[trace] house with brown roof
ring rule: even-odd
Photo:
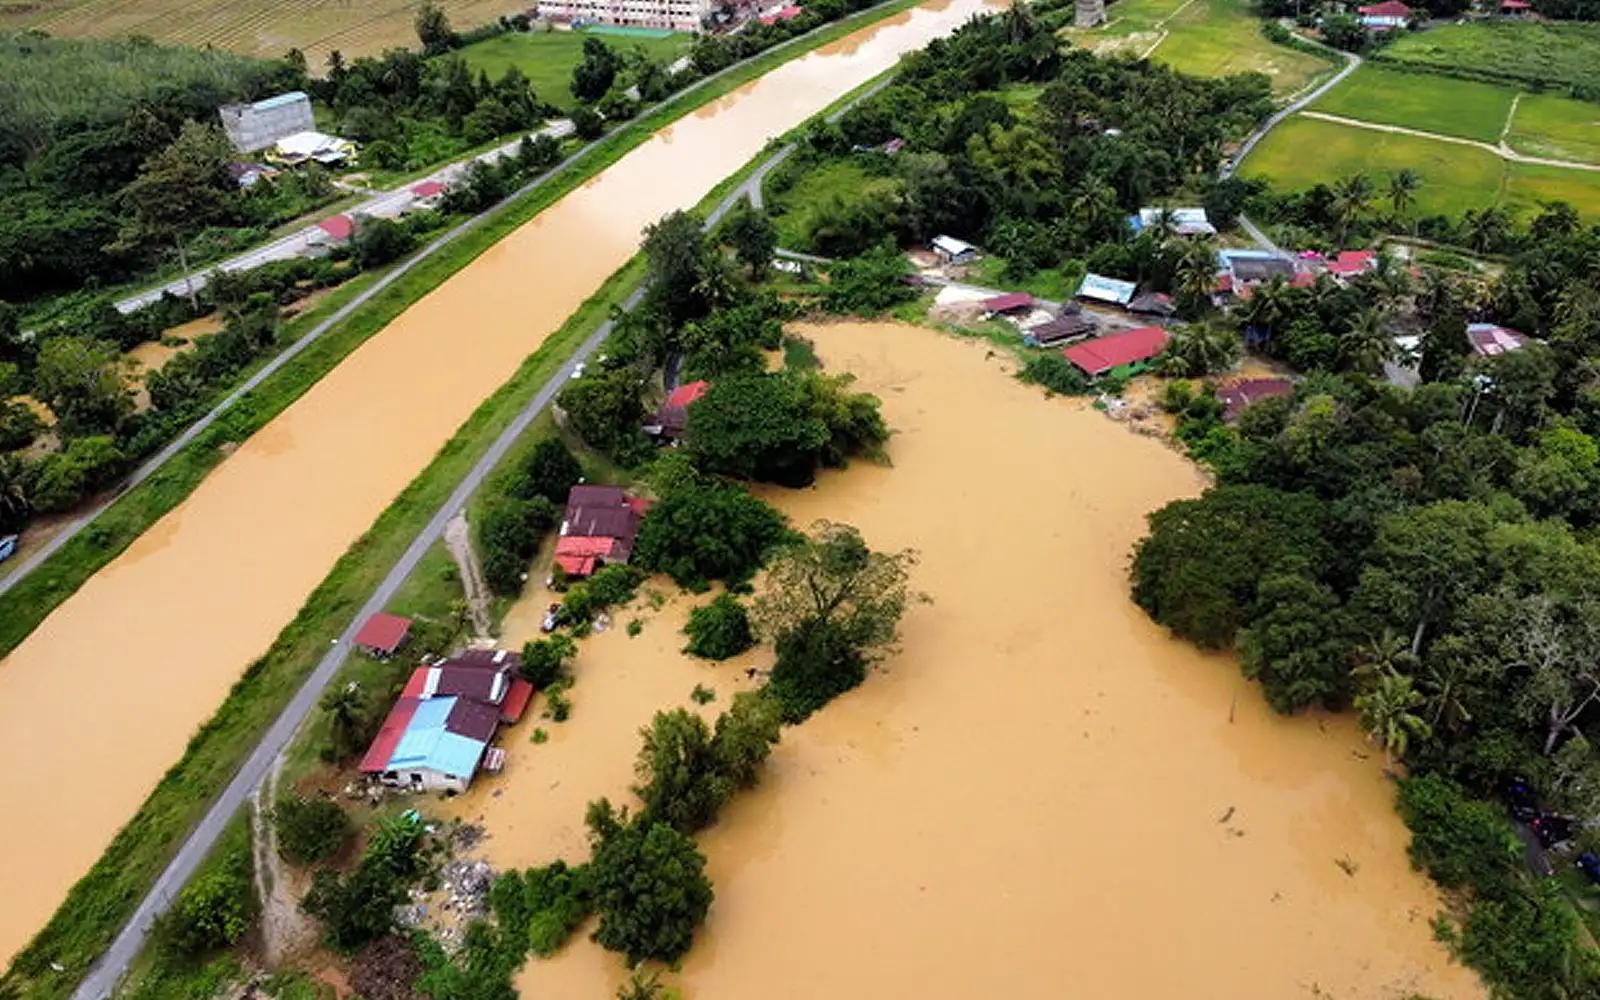
[[[408,618],[381,612],[373,615],[365,622],[353,638],[353,645],[377,659],[387,659],[395,654],[407,640],[412,621]]]
[[[1295,385],[1287,379],[1273,378],[1253,378],[1237,380],[1218,388],[1216,396],[1224,405],[1222,416],[1223,422],[1232,423],[1245,408],[1264,399],[1292,395]]]
[[[644,427],[646,432],[661,439],[671,441],[682,437],[686,429],[689,408],[709,391],[710,383],[703,379],[676,386],[667,396],[652,418],[652,422]]]
[[[628,562],[640,521],[647,507],[644,501],[628,495],[621,487],[580,484],[572,487],[557,542],[554,562],[569,578],[584,579],[603,565]]]

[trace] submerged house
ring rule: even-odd
[[[628,562],[641,518],[648,508],[644,501],[628,495],[621,487],[580,484],[572,487],[556,545],[554,563],[571,579],[587,578],[604,565]]]
[[[416,668],[359,765],[360,772],[373,775],[383,784],[411,791],[464,792],[480,769],[496,772],[503,766],[504,751],[491,745],[500,724],[517,722],[534,695],[533,686],[516,674],[521,658],[504,650],[474,650]]]

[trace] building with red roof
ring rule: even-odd
[[[1361,23],[1370,30],[1385,31],[1403,27],[1412,19],[1414,12],[1408,5],[1398,0],[1383,0],[1383,2],[1358,7]]]
[[[1492,357],[1518,350],[1526,346],[1530,338],[1518,331],[1490,323],[1469,323],[1467,329],[1467,337],[1474,352],[1483,357]]]
[[[672,441],[682,436],[686,429],[688,410],[691,405],[704,397],[711,385],[703,379],[676,386],[668,395],[656,412],[651,423],[645,429],[647,433]]]
[[[1238,380],[1218,388],[1217,397],[1224,405],[1222,419],[1226,422],[1232,422],[1243,409],[1263,399],[1292,395],[1295,385],[1287,379],[1271,378],[1254,378]]]
[[[631,497],[621,487],[579,484],[570,490],[565,514],[556,546],[555,563],[567,576],[582,579],[607,564],[626,563],[631,555],[631,548],[647,505],[638,498]]]
[[[339,214],[317,222],[317,227],[330,239],[336,242],[348,241],[353,234],[355,226],[354,220],[348,214]]]
[[[1030,310],[1035,306],[1035,298],[1026,292],[1013,292],[991,297],[982,301],[982,306],[986,312],[992,315],[999,315]]]
[[[1062,355],[1090,377],[1098,377],[1118,368],[1149,360],[1160,354],[1170,340],[1167,332],[1160,327],[1146,326],[1089,340],[1063,349]]]
[[[407,639],[412,621],[408,618],[381,612],[373,615],[365,622],[352,640],[354,645],[375,658],[386,659],[398,651]]]
[[[771,25],[780,20],[791,20],[801,15],[804,11],[803,7],[790,4],[782,7],[775,12],[761,16],[758,21],[764,25]]]
[[[1522,17],[1532,9],[1532,4],[1521,0],[1502,0],[1499,6],[1500,14],[1510,17]]]
[[[1373,270],[1377,265],[1377,254],[1371,251],[1340,251],[1335,257],[1326,263],[1327,272],[1337,278],[1346,279]]]

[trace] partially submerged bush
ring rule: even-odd
[[[692,655],[709,659],[722,660],[736,655],[751,647],[755,641],[746,608],[731,595],[723,593],[707,604],[693,609],[683,630],[690,639],[684,651]]]

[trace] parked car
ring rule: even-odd
[[[560,613],[561,605],[557,603],[552,603],[549,606],[541,624],[541,631],[545,633],[551,633],[558,626]]]
[[[18,544],[19,536],[14,534],[0,537],[0,563],[14,555]]]

